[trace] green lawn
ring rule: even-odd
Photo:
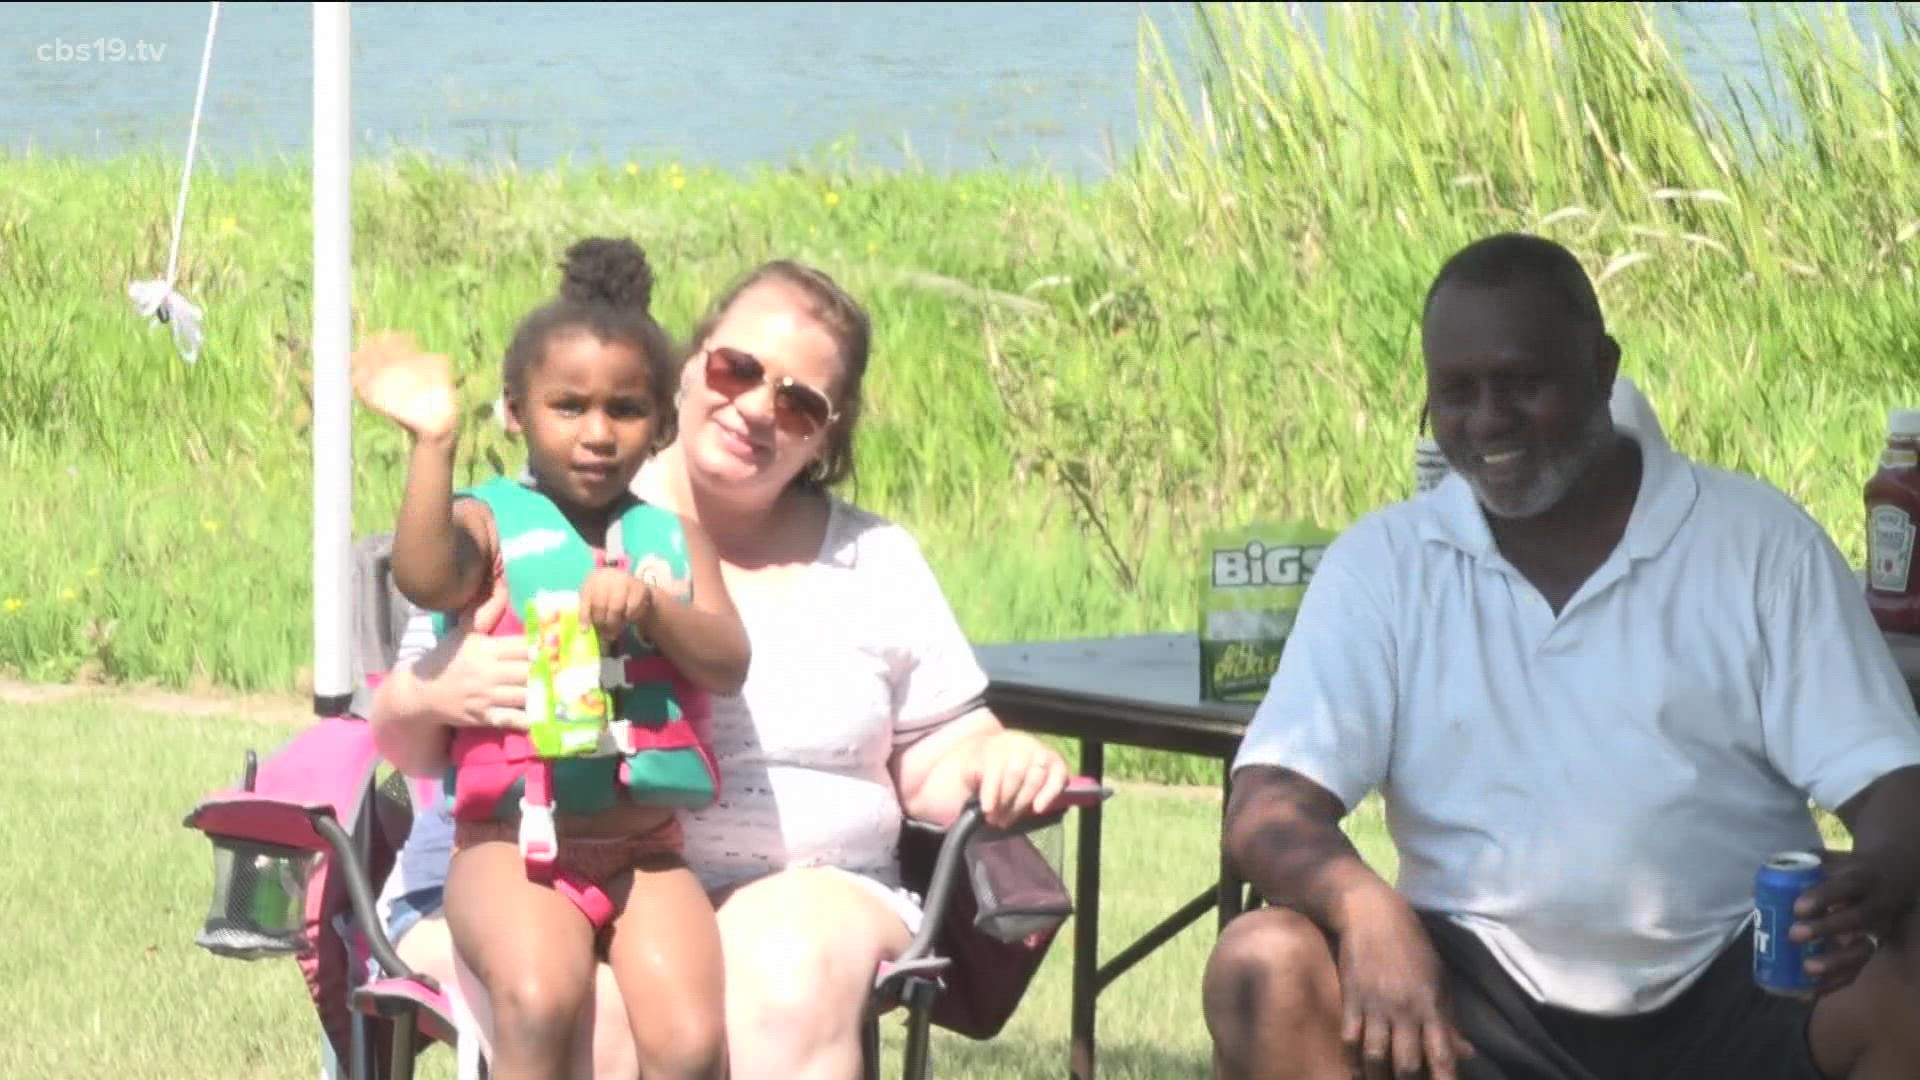
[[[210,897],[210,848],[180,822],[201,794],[231,783],[248,747],[265,753],[291,735],[298,711],[286,705],[215,709],[142,705],[121,694],[34,705],[0,703],[0,729],[9,733],[9,782],[0,792],[0,857],[11,873],[0,903],[0,1046],[0,1077],[158,1077],[309,1078],[317,1074],[317,1031],[298,970],[291,961],[248,964],[214,957],[192,944]],[[1108,807],[1104,841],[1103,960],[1199,891],[1217,867],[1218,794],[1204,789],[1123,785]],[[1103,1077],[1146,1079],[1206,1075],[1207,1048],[1197,986],[1214,930],[1205,919],[1117,982],[1102,999],[1100,1050]],[[1002,1080],[1059,1076],[1065,1065],[1073,923],[1069,922],[1013,1023],[990,1045],[941,1035],[936,1056],[940,1074]],[[1391,879],[1398,867],[1376,801],[1369,800],[1348,824],[1364,856]],[[437,1050],[422,1060],[422,1077],[451,1077],[451,1055]],[[898,1058],[898,1024],[886,1025],[888,1052]],[[1075,847],[1071,828],[1064,838],[1069,859]],[[1828,820],[1830,840],[1845,842]]]
[[[294,964],[247,965],[215,959],[192,944],[210,898],[210,847],[180,822],[200,793],[230,782],[246,746],[274,746],[290,729],[236,715],[194,717],[159,715],[104,701],[0,709],[0,729],[8,733],[9,780],[0,799],[0,854],[9,870],[9,886],[0,892],[0,1020],[0,1077],[312,1077],[318,1073],[311,1017]]]
[[[0,977],[0,1076],[18,1078],[67,1076],[309,1078],[317,1073],[317,1029],[293,962],[246,963],[217,958],[192,944],[210,897],[210,849],[201,836],[182,827],[182,817],[202,793],[231,783],[246,748],[268,751],[291,733],[283,711],[268,720],[242,714],[192,715],[153,712],[106,696],[41,705],[0,704],[0,723],[16,766],[0,798],[0,855],[12,876],[0,899]],[[1108,805],[1102,954],[1108,956],[1201,889],[1215,866],[1219,797],[1203,790],[1128,786]],[[1205,1074],[1206,1040],[1196,991],[1213,928],[1204,921],[1119,981],[1104,998],[1100,1029],[1103,1076],[1157,1078]],[[940,1074],[988,1078],[1055,1077],[1065,1068],[1072,926],[1069,922],[1017,1018],[992,1045],[942,1037],[936,1053]],[[1373,857],[1392,860],[1375,817],[1366,820],[1362,844]],[[451,1055],[437,1050],[422,1060],[422,1076],[451,1076]],[[885,1025],[890,1052],[898,1055],[898,1024]]]

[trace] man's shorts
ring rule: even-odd
[[[1813,1061],[1808,1036],[1811,1004],[1765,993],[1753,983],[1750,935],[1740,934],[1691,987],[1660,1011],[1635,1017],[1598,1017],[1572,1013],[1535,1003],[1472,932],[1430,912],[1420,914],[1445,969],[1454,1022],[1478,1053],[1461,1071],[1463,1080],[1708,1080],[1824,1080]]]

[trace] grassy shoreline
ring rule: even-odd
[[[1416,308],[1430,273],[1458,244],[1496,229],[1531,229],[1569,244],[1595,273],[1629,373],[1650,395],[1678,450],[1768,480],[1799,500],[1856,563],[1863,552],[1860,497],[1891,406],[1920,405],[1920,44],[1920,33],[1876,53],[1827,20],[1770,30],[1767,53],[1808,122],[1796,142],[1774,143],[1738,115],[1715,118],[1686,83],[1642,10],[1587,6],[1544,17],[1447,4],[1410,21],[1366,8],[1337,13],[1322,47],[1271,8],[1209,10],[1215,53],[1205,106],[1176,98],[1148,33],[1141,70],[1142,158],[1114,181],[1085,186],[1030,172],[934,177],[826,167],[735,176],[668,165],[484,171],[407,159],[363,166],[355,177],[356,322],[361,329],[402,325],[457,358],[477,413],[493,398],[499,353],[517,316],[553,289],[553,263],[570,240],[597,231],[635,236],[656,262],[658,315],[682,334],[730,277],[760,259],[785,254],[826,266],[870,305],[878,338],[855,497],[918,535],[969,633],[980,641],[1192,628],[1199,531],[1255,517],[1311,518],[1335,528],[1407,492],[1419,385]],[[0,155],[0,516],[0,673],[35,680],[95,679],[275,692],[297,689],[311,649],[307,385],[310,223],[306,173],[294,164],[197,173],[182,253],[184,290],[208,312],[208,345],[192,368],[132,314],[125,284],[163,271],[178,173],[164,157],[105,162]],[[388,529],[400,486],[400,438],[371,416],[356,413],[355,532]],[[1115,773],[1148,779],[1213,780],[1190,763],[1116,754]],[[478,471],[516,451],[478,414],[462,452]]]

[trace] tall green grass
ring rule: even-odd
[[[1717,114],[1688,82],[1643,7],[1336,7],[1322,36],[1265,5],[1201,9],[1198,77],[1174,78],[1159,27],[1142,24],[1140,152],[1115,179],[1088,186],[1028,171],[939,178],[830,165],[737,175],[619,162],[488,172],[414,157],[365,165],[355,173],[356,326],[404,326],[458,359],[474,415],[464,454],[474,476],[515,454],[484,414],[514,320],[553,289],[558,254],[577,236],[610,231],[640,238],[658,267],[657,313],[682,331],[733,275],[772,255],[822,264],[866,299],[878,334],[856,498],[915,529],[971,635],[981,640],[1191,628],[1200,530],[1253,517],[1309,517],[1336,528],[1407,491],[1420,387],[1416,310],[1431,274],[1455,247],[1494,230],[1530,229],[1569,244],[1594,273],[1629,375],[1649,393],[1679,450],[1767,479],[1802,501],[1856,562],[1863,548],[1859,494],[1891,406],[1920,404],[1919,180],[1920,48],[1911,12],[1880,41],[1825,13],[1780,18],[1761,27],[1774,79],[1803,122],[1782,137],[1754,91]],[[196,170],[181,287],[208,310],[208,347],[191,368],[131,313],[125,285],[164,269],[178,164],[155,156],[100,163],[17,155],[0,164],[0,667],[21,675],[294,689],[310,656],[310,218],[307,171],[298,163]],[[400,486],[401,439],[379,420],[356,414],[355,530],[389,529]],[[1191,766],[1116,755],[1121,772],[1192,778]]]
[[[1650,395],[1680,450],[1770,480],[1804,502],[1856,560],[1862,548],[1859,494],[1891,406],[1920,402],[1920,293],[1915,290],[1920,180],[1920,52],[1911,9],[1871,47],[1833,11],[1769,20],[1758,27],[1800,132],[1762,124],[1758,90],[1737,87],[1719,116],[1669,53],[1647,8],[1633,6],[1331,5],[1320,36],[1276,7],[1206,7],[1200,25],[1201,78],[1177,80],[1154,28],[1143,31],[1142,160],[1095,205],[1102,257],[1060,288],[1053,315],[1004,332],[1009,384],[1027,386],[1021,453],[1079,491],[1111,535],[1142,536],[1111,559],[1143,566],[1144,596],[1172,596],[1185,583],[1164,572],[1156,526],[1190,534],[1192,521],[1299,515],[1335,525],[1407,492],[1410,442],[1422,397],[1417,313],[1433,273],[1458,246],[1499,230],[1535,231],[1570,246],[1594,275],[1628,372]]]

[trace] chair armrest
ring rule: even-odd
[[[970,799],[953,824],[945,828],[923,821],[908,819],[906,826],[943,836],[924,903],[921,927],[906,949],[876,975],[876,987],[901,972],[910,970],[930,954],[938,935],[958,879],[967,843],[985,821],[977,799]],[[1095,808],[1113,795],[1113,791],[1092,778],[1077,777],[1071,780],[1054,806],[1045,814],[1031,815],[1013,827],[1016,832],[1041,828],[1057,823],[1072,809]]]
[[[334,857],[334,870],[340,874],[355,917],[366,933],[370,953],[390,977],[414,981],[433,991],[441,990],[436,981],[422,973],[416,973],[399,957],[380,920],[365,866],[359,858],[351,836],[330,813],[322,811],[313,815],[314,829],[328,842]]]
[[[1058,802],[1057,810],[1094,808],[1112,797],[1114,793],[1112,789],[1105,786],[1098,780],[1090,777],[1076,777],[1069,781]]]
[[[432,980],[418,976],[412,978],[389,978],[376,981],[355,990],[352,995],[352,1007],[363,1013],[415,1024],[428,1037],[450,1045],[457,1044],[459,1033],[451,1005],[444,991],[434,986]]]
[[[1077,777],[1071,779],[1054,806],[1045,814],[1031,815],[1017,826],[1045,827],[1058,821],[1070,810],[1095,807],[1113,796],[1114,792],[1093,778]],[[904,827],[917,831],[938,835],[949,832],[952,826],[944,826],[922,819],[909,817],[904,820]]]

